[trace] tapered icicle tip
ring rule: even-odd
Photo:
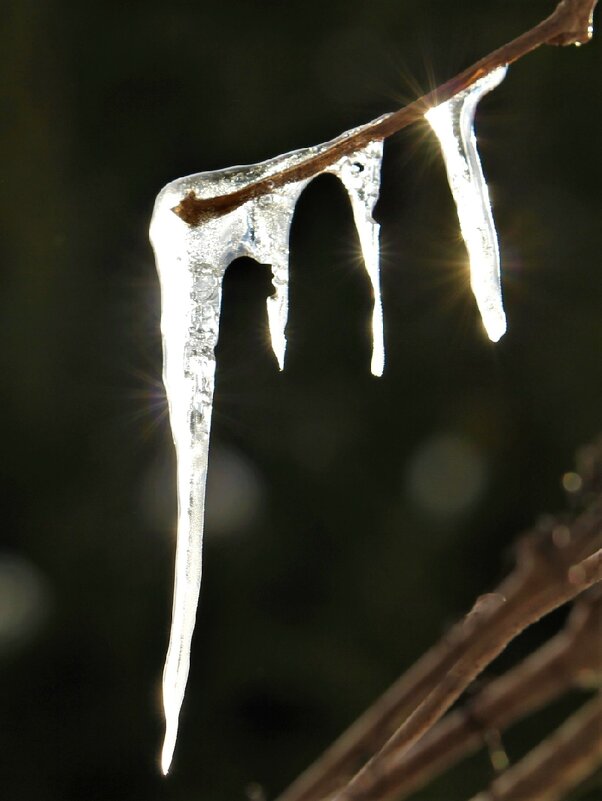
[[[371,363],[371,373],[376,377],[382,377],[384,370],[385,358],[383,318],[382,306],[380,296],[380,284],[378,283],[376,287],[377,293],[375,298],[372,322],[372,341],[373,345]]]
[[[498,312],[497,314],[493,314],[483,317],[483,323],[486,332],[490,340],[495,343],[499,341],[506,332],[507,328],[506,318],[504,312]]]
[[[284,335],[275,337],[272,332],[272,348],[278,364],[280,371],[283,371],[285,358],[286,348],[287,343]]]
[[[378,378],[382,377],[384,370],[384,354],[380,353],[381,354],[376,354],[372,357],[371,366],[371,371],[372,375]]]
[[[161,771],[165,777],[168,773],[172,764],[178,733],[179,716],[183,699],[183,690],[179,697],[180,701],[176,700],[177,696],[174,692],[175,688],[171,682],[167,683],[164,674],[163,687],[163,702],[165,725],[165,732],[163,745],[161,755]]]
[[[281,372],[284,368],[284,364],[287,344],[285,329],[288,313],[288,294],[281,291],[272,296],[267,298],[267,312],[271,346]]]
[[[166,729],[163,747],[161,757],[161,771],[165,777],[168,773],[172,763],[177,737],[177,731],[178,725],[177,716],[174,720],[166,714]]]
[[[382,332],[382,320],[380,329],[375,326],[373,334],[373,349],[371,361],[371,374],[378,378],[382,377],[384,370],[385,356]]]
[[[161,770],[163,775],[166,776],[168,775],[171,765],[173,757],[173,752],[175,747],[175,743],[169,743],[165,742],[163,748],[161,759]]]

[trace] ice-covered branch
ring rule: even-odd
[[[517,565],[507,579],[427,653],[356,721],[335,743],[280,796],[279,801],[317,801],[323,799],[380,801],[412,788],[415,778],[425,779],[420,770],[430,771],[431,765],[419,767],[431,745],[432,771],[436,771],[436,753],[445,762],[448,758],[445,749],[462,749],[462,742],[445,744],[445,720],[429,739],[420,740],[468,685],[518,633],[544,615],[602,579],[602,444],[585,449],[579,456],[577,468],[582,487],[577,500],[585,508],[571,519],[563,516],[546,518],[521,539],[517,547]],[[514,717],[525,713],[537,700],[537,692],[545,693],[545,684],[532,685],[535,699],[526,698],[513,713],[511,703],[495,713],[495,695],[483,698],[482,714],[495,722],[496,715]],[[586,655],[587,638],[574,653],[576,661],[582,656],[596,666],[600,654]],[[599,610],[596,606],[596,619],[589,618],[592,626],[599,625]],[[357,777],[337,795],[354,773]],[[549,686],[549,693],[560,691]]]
[[[422,118],[429,109],[447,101],[493,71],[516,61],[542,45],[560,45],[583,44],[589,41],[593,33],[593,13],[598,0],[562,0],[552,14],[531,29],[487,55],[457,75],[398,111],[386,114],[363,126],[344,133],[330,142],[328,146],[300,161],[239,188],[201,198],[191,189],[172,210],[191,227],[197,225],[209,216],[225,214],[252,199],[259,197],[287,184],[308,180],[320,174],[343,157],[363,148],[371,142],[385,139]]]
[[[163,680],[163,695],[166,729],[162,758],[163,771],[168,772],[176,743],[179,715],[185,693],[201,578],[205,496],[222,284],[227,265],[242,255],[272,266],[274,293],[266,303],[273,352],[282,370],[285,361],[288,302],[289,230],[297,201],[307,184],[318,174],[328,172],[339,177],[349,196],[364,261],[373,291],[371,370],[381,376],[384,366],[384,343],[379,270],[379,227],[372,214],[379,194],[383,139],[425,114],[440,141],[464,239],[470,259],[471,283],[489,337],[496,342],[507,328],[502,301],[498,245],[487,189],[476,146],[473,124],[478,100],[502,80],[508,64],[543,43],[569,44],[587,41],[591,35],[591,15],[596,1],[563,0],[545,21],[405,108],[347,132],[329,142],[278,156],[261,163],[195,174],[170,182],[156,200],[150,231],[162,287],[162,329],[164,348],[164,376],[178,467],[178,526],[172,624]],[[573,565],[570,590],[589,581],[589,571],[597,572],[596,564]],[[415,728],[426,706],[406,723],[404,747],[415,739],[427,719]],[[444,698],[437,702],[424,696],[425,704],[435,704],[431,713],[436,719],[447,707]],[[508,630],[503,630],[492,648],[503,647]],[[460,680],[448,697],[463,688]],[[471,676],[472,662],[464,678]],[[528,626],[528,615],[521,621]]]
[[[288,283],[289,231],[296,203],[309,180],[290,184],[242,205],[228,214],[204,220],[203,224],[195,227],[185,225],[169,210],[184,187],[192,186],[209,193],[251,182],[303,157],[305,151],[296,151],[259,164],[193,175],[172,182],[158,195],[150,231],[162,287],[162,330],[164,350],[164,382],[166,387],[178,470],[178,525],[172,623],[163,680],[163,700],[166,723],[166,732],[161,762],[164,773],[169,771],[176,743],[179,715],[184,696],[190,664],[190,652],[201,583],[205,496],[216,362],[215,351],[218,336],[223,276],[230,262],[243,255],[271,265],[275,293],[266,300],[272,348],[280,368],[284,368],[288,306]],[[384,364],[384,343],[379,270],[379,226],[371,215],[379,194],[382,141],[375,141],[327,168],[340,179],[349,196],[366,269],[373,291],[372,332],[373,348],[371,368],[374,375],[382,375]]]

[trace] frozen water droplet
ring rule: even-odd
[[[491,72],[446,102],[428,111],[425,116],[439,140],[441,146],[451,190],[455,201],[462,234],[469,255],[471,275],[471,284],[489,339],[497,342],[506,331],[506,321],[502,300],[498,241],[492,214],[488,190],[479,158],[474,130],[474,117],[477,105],[482,96],[500,84],[507,72],[505,65]]]

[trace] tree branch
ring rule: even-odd
[[[462,758],[480,749],[491,733],[497,734],[514,722],[550,702],[575,686],[591,687],[602,684],[602,641],[600,637],[602,622],[602,587],[598,587],[575,606],[563,631],[503,676],[489,683],[460,709],[445,717],[411,748],[407,751],[397,764],[395,799],[400,801],[438,776]]]
[[[474,797],[471,801],[559,801],[572,789],[593,773],[602,762],[602,694],[598,694],[517,764],[505,772],[493,782],[489,790]]]
[[[392,774],[385,782],[402,782],[410,756],[409,745],[434,723],[468,683],[521,630],[547,612],[570,599],[602,577],[602,556],[598,550],[602,545],[602,441],[581,451],[577,460],[577,472],[581,489],[569,496],[576,512],[572,516],[547,517],[521,539],[516,547],[517,565],[508,578],[463,621],[456,625],[442,641],[428,652],[354,723],[324,754],[281,795],[279,801],[316,801],[330,797],[361,769],[370,757],[384,747],[399,726],[405,721],[386,753],[392,757],[372,766],[371,783],[378,774],[381,785],[388,769]],[[382,797],[373,788],[364,796],[374,801]]]
[[[593,33],[592,19],[597,0],[561,0],[552,14],[537,25],[510,42],[492,52],[441,85],[398,111],[384,115],[369,123],[334,139],[324,151],[292,167],[283,170],[234,192],[214,197],[200,198],[192,191],[173,209],[174,213],[191,226],[197,225],[209,216],[218,216],[231,211],[253,198],[269,193],[285,184],[315,177],[343,156],[352,154],[372,141],[384,139],[423,117],[427,110],[446,101],[498,67],[512,63],[544,44],[557,45],[583,44],[589,41]]]
[[[501,595],[501,603],[495,602],[490,613],[487,608],[481,613],[479,601],[463,623],[476,632],[469,638],[463,653],[448,672],[391,737],[379,752],[373,756],[340,793],[334,796],[335,801],[387,801],[397,793],[397,774],[405,751],[433,726],[488,664],[493,661],[518,634],[545,615],[575,597],[581,592],[602,579],[602,548],[592,555],[560,573],[556,581],[544,582],[540,588],[533,586],[533,594],[527,606],[504,602]],[[471,618],[481,614],[487,619],[485,628]]]

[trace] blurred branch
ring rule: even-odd
[[[589,41],[593,33],[592,19],[597,0],[561,0],[552,14],[528,31],[482,58],[474,64],[439,86],[396,112],[386,114],[373,121],[350,132],[346,132],[334,139],[324,151],[294,166],[283,170],[234,192],[214,197],[200,198],[192,191],[173,209],[174,213],[191,226],[197,225],[208,216],[225,214],[253,198],[266,194],[285,184],[315,177],[343,156],[352,154],[372,141],[384,139],[423,117],[427,110],[446,101],[498,67],[512,63],[544,44],[559,45],[583,44]]]
[[[485,596],[487,606],[482,612],[480,599],[463,623],[470,630],[463,651],[450,669],[385,744],[356,775],[343,790],[333,797],[338,801],[385,801],[396,795],[400,759],[406,750],[431,728],[486,666],[495,659],[516,636],[527,627],[602,579],[602,548],[591,556],[567,568],[557,571],[556,580],[543,580],[540,586],[534,581],[532,585],[532,595],[521,604],[504,602],[501,595]],[[501,603],[491,602],[493,612],[489,612],[490,598],[500,599]],[[486,620],[483,626],[473,617],[482,617]],[[602,518],[598,517],[596,525],[600,526]]]
[[[494,592],[481,598],[466,618],[454,627],[440,643],[428,652],[365,713],[280,797],[279,801],[313,801],[333,797],[338,801],[383,800],[394,795],[408,778],[408,763],[412,760],[413,744],[430,729],[480,672],[525,628],[602,579],[602,446],[601,442],[579,453],[575,484],[581,488],[570,496],[576,512],[570,516],[547,517],[520,539],[516,549],[516,567]],[[551,652],[544,652],[544,657],[552,659]],[[525,712],[531,702],[524,701]]]
[[[494,781],[489,790],[474,797],[471,801],[560,801],[566,793],[575,787],[595,771],[602,763],[602,694],[598,694],[517,764],[508,770]]]
[[[511,724],[554,700],[573,687],[580,686],[590,687],[602,684],[602,587],[598,587],[576,604],[563,631],[502,677],[491,682],[466,703],[463,708],[450,714],[439,722],[400,759],[396,767],[396,789],[395,798],[399,801],[439,775],[462,758],[479,749],[492,734],[497,735]]]

